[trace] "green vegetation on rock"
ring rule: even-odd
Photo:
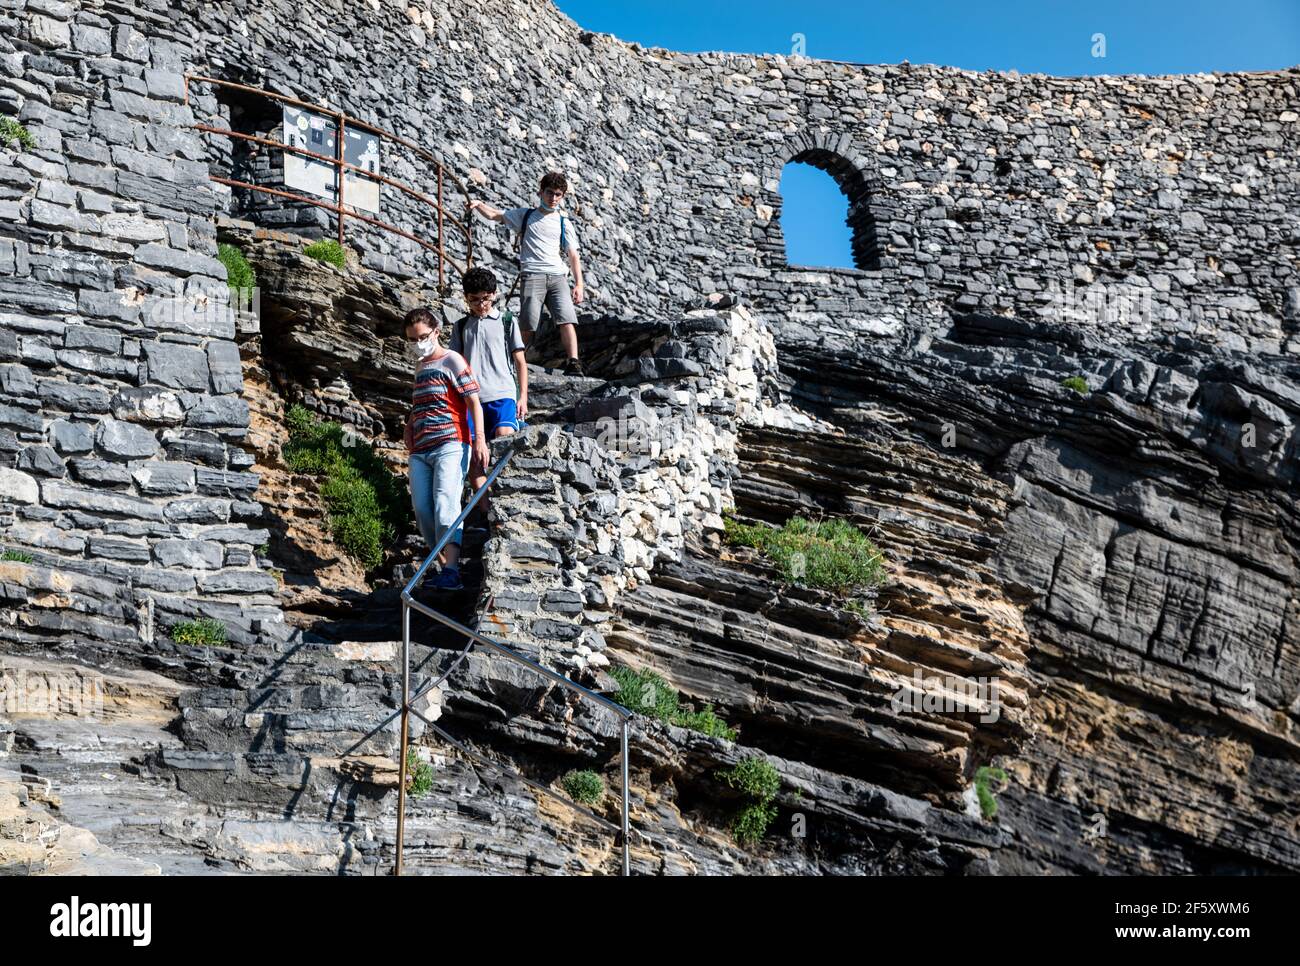
[[[218,259],[226,268],[228,275],[228,285],[232,292],[232,296],[242,302],[251,298],[252,291],[256,285],[256,273],[240,249],[232,244],[222,243],[218,245]]]
[[[975,780],[975,788],[982,815],[987,820],[993,819],[997,815],[998,806],[993,794],[989,787],[991,781],[995,780],[1001,783],[1007,782],[1007,776],[1004,770],[995,766],[982,766],[976,771]]]
[[[561,781],[562,786],[568,795],[577,803],[590,806],[596,805],[604,798],[606,791],[605,783],[599,774],[591,770],[573,770],[564,775]]]
[[[34,558],[30,554],[23,551],[9,549],[3,552],[0,556],[0,560],[12,562],[17,562],[29,564],[32,563]]]
[[[689,711],[679,710],[672,723],[712,737],[718,737],[732,742],[736,739],[738,732],[717,715],[710,704],[705,704],[701,711]]]
[[[679,692],[660,675],[652,670],[638,670],[625,666],[612,667],[610,673],[621,686],[613,699],[635,713],[711,736],[734,741],[739,732],[720,718],[707,703],[701,711],[692,711],[682,707]]]
[[[329,526],[335,543],[369,570],[382,564],[385,549],[408,524],[408,505],[400,480],[392,475],[371,446],[353,438],[339,423],[319,419],[302,405],[293,405],[285,420],[291,436],[284,448],[284,460],[293,471],[320,478],[320,492],[328,511]]]
[[[175,624],[169,630],[169,634],[175,643],[187,645],[216,646],[226,643],[227,631],[225,625],[219,621],[211,618],[200,618]]]
[[[763,523],[747,524],[728,516],[724,521],[727,541],[732,544],[757,549],[776,563],[786,581],[795,585],[825,589],[852,599],[864,590],[881,584],[885,578],[883,555],[867,536],[847,521],[833,519],[814,521],[801,517],[793,517],[780,527],[773,527]]]
[[[753,847],[762,839],[771,823],[776,819],[777,807],[769,803],[753,802],[743,807],[733,820],[731,828],[733,835],[738,843],[746,847]]]
[[[1061,380],[1061,386],[1082,395],[1089,393],[1090,388],[1086,380],[1080,376],[1074,376]]]
[[[25,151],[33,151],[36,145],[35,139],[25,127],[13,118],[5,116],[0,118],[0,149],[6,149],[16,142]]]
[[[335,240],[328,239],[315,242],[304,248],[304,254],[319,261],[329,263],[340,269],[345,267],[346,256],[345,249]]]
[[[780,777],[775,767],[765,759],[758,756],[749,756],[721,774],[722,780],[732,787],[759,801],[771,801],[780,790]]]
[[[407,753],[407,793],[415,798],[422,797],[432,789],[433,783],[433,769],[430,763],[420,758],[415,748],[408,746]]]
[[[780,776],[773,764],[758,756],[748,756],[730,769],[719,773],[719,778],[731,787],[743,793],[749,800],[733,820],[731,829],[738,843],[749,848],[759,842],[778,813],[773,801],[780,789]]]

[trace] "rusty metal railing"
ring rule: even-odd
[[[473,264],[473,235],[468,225],[447,210],[444,204],[445,183],[453,183],[468,203],[469,193],[464,182],[444,166],[438,158],[410,140],[348,116],[340,111],[255,87],[201,75],[185,74],[185,103],[189,103],[190,82],[208,84],[262,97],[332,118],[336,129],[335,156],[322,154],[266,137],[200,123],[192,124],[195,130],[261,145],[331,165],[335,170],[336,201],[332,203],[303,194],[212,174],[210,180],[235,188],[242,188],[307,204],[334,213],[337,220],[337,241],[342,246],[345,241],[345,224],[348,219],[355,219],[401,236],[435,253],[437,257],[439,291],[447,293],[446,265],[463,275]],[[397,180],[344,161],[347,128],[361,130],[401,145],[431,165],[436,173],[436,199]],[[431,242],[411,232],[347,207],[344,188],[347,174],[354,174],[393,188],[436,211],[436,242]],[[445,249],[444,236],[446,222],[458,229],[465,239],[465,261],[460,265]]]

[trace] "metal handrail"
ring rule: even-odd
[[[447,741],[473,757],[482,758],[439,728],[413,706],[416,701],[444,681],[467,656],[475,644],[482,644],[508,659],[540,674],[557,684],[612,711],[621,717],[621,753],[622,805],[621,811],[622,875],[630,876],[629,769],[629,724],[633,712],[619,704],[574,682],[568,678],[416,600],[412,595],[439,554],[489,487],[513,458],[516,450],[510,449],[492,468],[483,484],[475,492],[455,521],[449,526],[402,591],[402,691],[398,818],[395,875],[401,876],[403,860],[409,717],[412,713]],[[412,696],[410,684],[410,614],[413,609],[467,637],[468,644],[437,680],[422,687]],[[612,825],[608,821],[534,781],[515,773],[525,783],[554,797],[606,825]],[[500,763],[488,761],[494,768],[505,769]]]
[[[450,179],[468,201],[468,186],[435,156],[410,140],[348,116],[340,111],[270,91],[216,78],[186,73],[185,78],[185,103],[189,105],[189,86],[192,81],[241,91],[302,108],[334,119],[336,127],[336,154],[332,157],[269,138],[195,122],[192,128],[206,133],[263,145],[310,158],[335,167],[337,183],[337,202],[325,202],[307,195],[210,174],[210,180],[232,187],[243,188],[304,203],[334,213],[337,219],[337,242],[344,245],[346,219],[352,218],[401,236],[436,254],[438,259],[438,288],[446,294],[445,264],[449,265],[463,276],[473,261],[473,233],[469,226],[447,210],[443,203],[444,179]],[[437,239],[436,244],[386,222],[347,208],[344,198],[345,176],[348,172],[394,188],[434,209],[437,214]],[[344,161],[345,137],[347,127],[363,130],[394,142],[414,152],[436,169],[438,198],[433,198],[397,180]],[[446,252],[443,242],[444,224],[448,220],[466,239],[465,263],[460,264]]]

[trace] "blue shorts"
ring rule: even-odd
[[[517,407],[516,400],[512,398],[506,398],[489,402],[482,403],[487,438],[490,440],[496,438],[498,427],[507,427],[517,433],[519,429],[517,415]],[[471,438],[473,438],[473,426],[471,426]]]

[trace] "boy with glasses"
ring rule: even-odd
[[[468,270],[462,280],[462,287],[469,312],[453,325],[449,349],[464,356],[476,375],[484,420],[484,437],[486,441],[517,433],[528,409],[528,373],[524,344],[518,326],[495,307],[497,280],[489,269],[478,267]],[[475,459],[470,478],[475,491],[486,481],[487,461]],[[485,494],[479,503],[485,514],[489,509],[489,497]]]

